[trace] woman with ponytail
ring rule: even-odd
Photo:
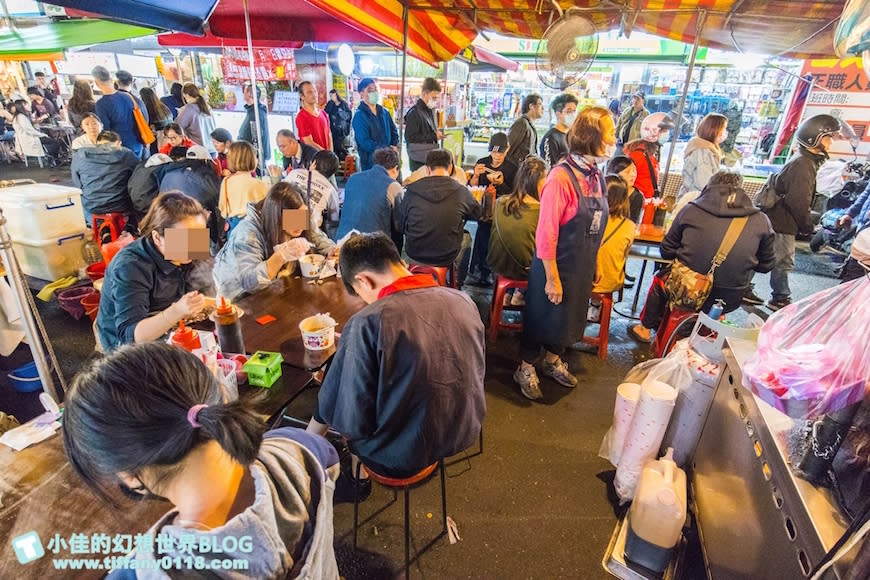
[[[147,533],[173,537],[172,551],[158,555],[138,549],[131,559],[143,560],[201,558],[209,561],[215,557],[247,561],[245,577],[266,578],[304,577],[338,579],[332,539],[332,495],[339,468],[337,452],[325,439],[291,427],[264,433],[265,425],[248,400],[225,401],[217,379],[193,354],[161,342],[125,346],[92,364],[77,376],[66,400],[63,425],[64,442],[71,465],[89,487],[105,500],[117,505],[109,491],[117,487],[132,498],[159,497],[169,501],[173,507]],[[212,551],[199,552],[202,545],[207,551],[218,545],[224,554],[216,557]],[[218,577],[240,577],[231,572],[213,572]],[[167,577],[173,574],[167,570],[147,577]],[[180,541],[194,536],[196,542]]]
[[[215,122],[208,104],[197,86],[192,83],[186,83],[182,89],[182,96],[186,104],[179,110],[175,121],[182,129],[184,133],[196,144],[206,147],[214,156],[216,152],[210,138],[211,133],[216,129]]]

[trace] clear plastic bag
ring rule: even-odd
[[[864,398],[870,377],[870,278],[866,277],[820,292],[776,312],[760,330],[757,353],[743,366],[743,384],[764,401],[793,418],[813,418],[839,410]]]

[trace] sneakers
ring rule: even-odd
[[[539,379],[533,365],[521,364],[516,370],[513,376],[514,381],[520,386],[522,394],[527,398],[531,400],[536,400],[542,398],[542,393],[539,386]]]
[[[601,306],[593,303],[588,307],[587,318],[587,322],[594,323],[600,323]]]
[[[790,297],[785,297],[778,299],[772,299],[767,303],[767,307],[772,311],[776,311],[791,304],[792,301]]]
[[[557,358],[554,362],[550,363],[544,360],[541,365],[541,370],[544,375],[551,378],[563,386],[571,388],[576,387],[578,382],[576,378],[568,369],[567,365],[561,358]]]
[[[746,304],[755,305],[763,305],[765,300],[756,295],[753,290],[748,290],[742,298],[742,302]]]
[[[524,296],[522,291],[518,289],[515,289],[510,301],[510,305],[517,307],[524,306],[525,304]]]

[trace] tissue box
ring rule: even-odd
[[[267,388],[272,386],[282,374],[281,365],[283,359],[280,353],[276,353],[263,351],[256,351],[241,369],[248,374],[248,381],[250,385]]]

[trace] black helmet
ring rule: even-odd
[[[831,115],[825,114],[820,114],[809,118],[802,123],[797,131],[796,138],[799,144],[807,148],[815,148],[821,143],[821,139],[825,136],[830,136],[834,137],[840,134],[841,130],[841,123],[839,119]]]

